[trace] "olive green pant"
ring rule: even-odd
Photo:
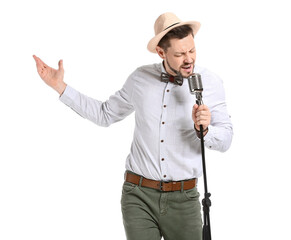
[[[161,240],[162,236],[166,240],[202,240],[202,230],[201,207],[199,200],[199,193],[196,186],[194,189],[171,192],[162,192],[158,190],[139,186],[131,183],[125,182],[123,186],[121,204],[124,224],[127,240]]]

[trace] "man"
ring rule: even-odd
[[[163,59],[162,63],[140,67],[130,75],[121,90],[104,102],[89,98],[70,87],[63,80],[64,73],[62,60],[58,70],[52,69],[34,55],[39,75],[44,81],[61,95],[60,100],[84,117],[101,126],[107,126],[124,118],[135,111],[136,124],[131,149],[126,161],[126,171],[121,203],[125,230],[128,240],[158,240],[163,236],[165,240],[202,240],[202,230],[201,209],[197,187],[197,178],[202,175],[199,125],[203,125],[204,142],[207,148],[225,152],[229,148],[232,138],[232,127],[226,107],[222,82],[217,76],[207,70],[195,65],[196,53],[194,38],[201,25],[195,21],[183,22],[172,13],[164,13],[155,22],[155,35],[148,44],[148,50],[159,55]],[[201,74],[204,88],[203,95],[204,105],[196,106],[194,96],[190,94],[187,79],[194,71]]]

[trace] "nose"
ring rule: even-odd
[[[192,59],[190,54],[188,53],[187,53],[183,56],[185,56],[184,59],[184,63],[192,63]]]

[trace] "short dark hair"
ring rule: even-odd
[[[193,30],[190,25],[184,25],[174,28],[170,31],[162,38],[158,44],[158,46],[162,48],[165,52],[170,46],[170,40],[173,39],[182,39],[186,37],[191,33],[194,38]]]

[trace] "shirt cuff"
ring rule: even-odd
[[[67,85],[63,93],[59,98],[60,101],[69,106],[71,106],[71,105],[77,94],[77,91],[68,85]]]
[[[208,131],[206,135],[204,137],[204,143],[206,147],[211,149],[213,144],[212,140],[215,135],[215,131],[216,131],[215,127],[214,127],[210,125],[208,127]]]

